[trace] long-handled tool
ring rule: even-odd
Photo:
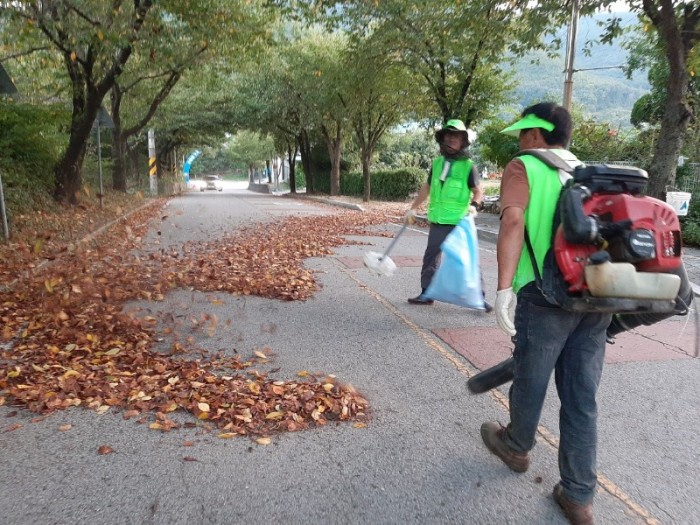
[[[381,275],[390,276],[393,274],[396,269],[396,265],[388,255],[408,226],[408,222],[404,222],[401,228],[385,251],[382,253],[371,251],[366,253],[363,257],[363,259],[365,266]]]

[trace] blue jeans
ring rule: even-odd
[[[569,312],[547,303],[535,286],[532,282],[519,291],[514,323],[516,329],[514,357],[515,361],[514,378],[509,392],[511,420],[504,439],[507,445],[517,452],[528,452],[535,446],[535,437],[550,377],[554,370],[556,386],[561,405],[559,419],[560,440],[558,457],[562,488],[566,497],[579,504],[588,504],[593,498],[597,480],[596,473],[597,416],[596,394],[602,372],[606,339],[606,330],[611,320],[611,314]]]

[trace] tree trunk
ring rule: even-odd
[[[99,103],[95,104],[93,99],[86,105],[81,113],[73,113],[69,143],[63,155],[54,168],[55,183],[54,192],[54,197],[57,201],[77,204],[79,195],[82,185],[82,176],[81,172],[86,150],[88,138],[99,107]]]
[[[114,190],[119,191],[126,192],[127,188],[126,178],[126,164],[127,148],[126,141],[121,132],[121,128],[114,127],[112,137],[112,157],[113,161],[112,168],[112,186]]]
[[[336,132],[331,136],[328,128],[324,125],[321,126],[322,134],[326,140],[328,152],[331,162],[330,187],[330,196],[336,196],[340,194],[340,165],[342,145],[342,129],[340,123],[336,122],[334,127]]]
[[[363,148],[361,152],[361,158],[362,170],[364,185],[363,198],[363,202],[369,202],[371,197],[370,164],[371,152],[367,148]]]
[[[114,125],[112,132],[112,157],[113,161],[112,170],[112,186],[114,190],[126,192],[127,187],[126,182],[126,156],[127,152],[126,137],[122,132],[120,113],[120,109],[122,98],[122,94],[117,84],[115,84],[110,91],[111,114]]]
[[[643,10],[656,28],[665,46],[665,52],[669,67],[669,74],[666,100],[657,143],[649,171],[649,183],[648,194],[653,197],[665,198],[666,190],[674,185],[678,158],[681,150],[685,133],[693,113],[686,103],[688,91],[688,55],[698,39],[697,32],[686,31],[686,27],[695,27],[699,11],[687,9],[683,12],[682,24],[680,28],[671,2],[661,2],[659,9],[652,3],[643,2]]]
[[[314,193],[314,180],[311,164],[311,143],[307,133],[304,129],[297,137],[297,140],[301,156],[302,168],[303,168],[306,181],[306,192],[310,194]]]
[[[330,188],[330,196],[336,196],[340,194],[340,172],[341,146],[337,141],[333,140],[328,144],[328,148],[331,161]]]
[[[289,145],[287,148],[287,158],[289,166],[289,177],[290,193],[295,194],[297,192],[295,176],[295,159],[297,151],[297,147],[293,148]]]
[[[649,172],[649,181],[648,194],[653,197],[664,199],[667,188],[674,186],[678,159],[682,146],[684,135],[693,114],[685,102],[688,89],[688,76],[684,60],[677,57],[673,61],[673,56],[681,52],[674,53],[671,49],[674,45],[667,43],[667,55],[669,59],[670,73],[667,88],[667,96],[659,133]]]
[[[649,180],[648,195],[664,200],[666,191],[674,186],[678,159],[682,146],[684,134],[690,119],[690,112],[685,104],[679,100],[672,101],[670,91],[666,105],[654,153],[649,170]]]

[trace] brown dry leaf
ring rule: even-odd
[[[368,226],[387,222],[387,213],[340,213],[317,217],[287,217],[270,227],[269,223],[253,225],[211,242],[194,242],[177,251],[145,255],[137,250],[151,220],[161,216],[162,202],[151,203],[85,243],[75,241],[114,218],[105,216],[108,208],[134,209],[133,195],[103,209],[89,204],[63,209],[59,215],[37,214],[32,232],[41,231],[50,223],[52,229],[42,234],[17,232],[19,243],[0,247],[0,285],[15,282],[0,304],[0,320],[4,350],[3,396],[42,415],[78,405],[100,411],[117,406],[126,420],[139,415],[138,424],[150,424],[153,415],[183,408],[208,423],[201,430],[255,436],[281,430],[297,431],[332,420],[357,421],[368,410],[368,403],[353,389],[331,379],[316,381],[308,371],[300,371],[297,376],[310,378],[309,384],[272,379],[273,372],[253,374],[254,380],[234,374],[271,357],[271,348],[252,349],[258,353],[249,361],[224,358],[213,353],[196,360],[182,359],[152,349],[167,333],[177,340],[170,346],[174,354],[200,352],[193,336],[179,331],[191,329],[187,321],[145,309],[139,312],[124,312],[125,301],[162,298],[166,290],[184,288],[205,292],[250,295],[285,300],[308,300],[317,290],[314,274],[304,267],[304,259],[328,255],[332,249],[346,242],[347,234],[361,234]],[[215,316],[193,312],[194,324],[202,330],[219,324]],[[16,277],[45,258],[52,261],[42,271],[16,282]],[[166,431],[178,425],[158,415],[156,423]],[[32,253],[32,244],[38,237],[44,240],[40,255]]]
[[[195,462],[199,461],[195,458],[191,456],[185,456],[184,458],[183,456],[183,461],[190,462]]]
[[[356,422],[358,423],[353,424],[353,427],[359,429],[365,428],[367,426],[366,424],[361,422]]]
[[[110,446],[106,445],[100,445],[98,449],[98,454],[101,455],[106,455],[115,452]]]
[[[73,427],[72,426],[71,424],[62,424],[64,425],[60,425],[58,428],[59,431],[64,432],[69,430]]]
[[[210,411],[210,407],[208,403],[204,402],[200,402],[197,406],[200,411],[206,413]]]
[[[184,441],[183,444],[184,447],[189,447],[194,446],[194,442],[192,441]]]
[[[11,432],[23,427],[23,425],[19,423],[17,423],[9,426],[5,431],[6,432]]]
[[[272,442],[271,438],[267,437],[262,437],[255,440],[259,445],[268,445]]]
[[[217,435],[218,438],[225,439],[229,439],[237,436],[238,434],[234,432],[227,432],[225,433],[221,433]]]

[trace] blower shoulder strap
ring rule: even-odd
[[[571,164],[558,155],[551,149],[542,148],[540,149],[532,149],[522,150],[517,153],[516,157],[528,155],[534,156],[552,168],[559,169],[568,173],[573,172],[575,166]]]
[[[568,181],[573,178],[572,174],[575,167],[581,163],[574,158],[572,164],[563,158],[554,151],[550,149],[543,148],[541,149],[535,149],[521,150],[515,157],[529,155],[534,157],[541,161],[551,168],[558,170],[559,179],[562,186]],[[551,276],[547,281],[547,286],[543,281],[543,277],[539,270],[537,262],[527,228],[525,228],[524,235],[524,239],[534,272],[536,285],[546,299],[552,304],[558,306],[562,306],[561,302],[556,296],[558,295],[551,289]],[[545,259],[545,270],[554,263],[550,249]],[[553,235],[560,221],[558,209],[556,209],[552,235]]]

